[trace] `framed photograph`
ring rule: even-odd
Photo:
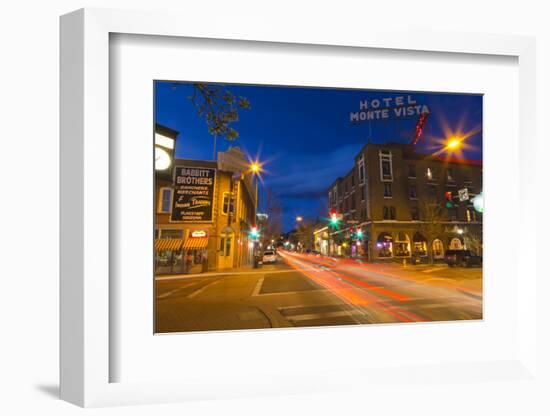
[[[61,17],[61,397],[82,407],[366,389],[373,395],[388,388],[405,390],[414,384],[428,391],[437,383],[539,383],[536,374],[536,218],[529,209],[534,145],[534,41],[530,38],[473,34],[406,34],[374,27],[360,34],[312,26],[306,35],[301,28],[251,27],[246,37],[234,35],[229,25],[206,30],[193,22],[182,29],[178,15],[86,9]],[[518,241],[502,229],[511,217],[523,236]]]

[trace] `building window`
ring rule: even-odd
[[[359,183],[363,183],[365,178],[365,170],[364,161],[362,157],[359,162]]]
[[[449,220],[452,221],[458,221],[458,210],[455,208],[451,208],[448,210]]]
[[[391,206],[384,206],[383,209],[383,219],[386,220],[395,220],[396,218],[396,212],[395,207]]]
[[[179,229],[161,229],[160,232],[160,238],[165,239],[182,239],[183,237],[183,230]]]
[[[161,188],[160,192],[160,196],[158,208],[158,212],[161,213],[170,213],[171,208],[172,196],[172,189],[170,188]]]
[[[391,183],[388,183],[384,184],[384,198],[392,198],[392,187]]]
[[[380,161],[380,175],[382,181],[393,181],[392,162],[392,156],[391,152],[387,151],[380,151],[379,155]]]
[[[362,185],[361,190],[361,201],[364,201],[365,199],[365,189]]]
[[[224,192],[223,195],[222,212],[224,215],[228,215],[230,207],[230,199],[229,192]]]
[[[437,187],[432,185],[430,186],[428,186],[428,194],[430,199],[437,199]]]
[[[355,195],[356,194],[352,195],[351,202],[351,210],[356,210],[356,206]]]
[[[411,178],[416,178],[416,166],[414,165],[409,165],[408,168],[408,177]]]
[[[476,217],[476,213],[473,207],[467,207],[466,212],[467,221],[470,222],[475,222],[477,218]]]
[[[352,174],[351,179],[351,187],[353,188],[355,185],[354,174]]]
[[[414,221],[419,221],[420,219],[419,211],[418,207],[412,207],[411,210],[411,219]]]
[[[440,259],[444,257],[444,250],[442,241],[439,239],[435,239],[433,242],[432,246],[433,252],[433,257],[437,259]]]
[[[448,168],[446,171],[446,181],[449,182],[454,182],[454,178],[452,169]]]
[[[426,178],[431,181],[435,181],[436,180],[436,176],[435,171],[431,168],[429,166],[426,170]]]
[[[417,199],[417,189],[415,185],[411,185],[410,187],[409,185],[409,198],[412,199]]]

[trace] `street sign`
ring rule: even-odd
[[[469,195],[467,187],[462,189],[458,190],[458,193],[459,199],[461,202],[469,200]]]
[[[348,220],[347,223],[350,224],[357,224],[360,222],[357,220]]]

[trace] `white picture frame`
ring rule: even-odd
[[[534,202],[536,187],[527,170],[534,162],[530,155],[536,145],[535,76],[535,41],[531,37],[461,33],[408,32],[377,27],[333,31],[310,24],[307,31],[302,27],[289,26],[283,31],[275,24],[241,26],[238,34],[230,22],[205,27],[200,23],[176,14],[98,9],[83,9],[61,17],[61,340],[61,398],[83,407],[129,404],[170,402],[219,397],[252,397],[256,395],[314,393],[346,389],[350,386],[374,386],[382,379],[386,385],[396,380],[407,383],[414,379],[425,384],[441,381],[440,374],[445,373],[444,380],[478,383],[499,373],[505,380],[519,383],[526,380],[537,383],[537,349],[536,254],[519,251],[518,264],[524,273],[517,294],[517,315],[519,322],[517,354],[507,360],[422,365],[404,370],[383,368],[369,370],[344,368],[332,370],[330,380],[319,379],[318,374],[292,374],[284,371],[259,382],[235,381],[223,373],[215,383],[206,377],[179,381],[111,382],[110,365],[119,358],[110,348],[110,311],[113,307],[109,277],[113,266],[109,256],[110,234],[110,174],[109,127],[109,38],[112,33],[124,34],[309,45],[431,52],[442,54],[498,55],[517,57],[519,69],[519,138],[518,159],[521,174],[519,180],[519,212],[523,214],[515,226],[522,229],[524,240],[536,241],[536,217],[529,208]],[[350,381],[342,384],[342,378]]]

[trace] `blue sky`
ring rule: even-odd
[[[465,141],[464,157],[477,160],[482,159],[482,97],[478,95],[381,91],[268,86],[225,85],[236,96],[244,96],[250,101],[251,109],[240,111],[240,120],[232,125],[239,133],[237,140],[230,143],[218,137],[217,151],[238,145],[251,156],[265,162],[264,182],[260,189],[260,200],[267,187],[279,198],[283,208],[284,230],[293,228],[295,215],[301,215],[313,219],[326,213],[326,191],[331,182],[339,176],[345,175],[353,165],[354,157],[369,138],[375,143],[394,142],[408,143],[412,140],[418,116],[403,118],[392,117],[368,122],[350,122],[350,112],[359,111],[359,101],[410,96],[419,104],[426,104],[430,109],[430,115],[422,137],[417,146],[419,152],[430,153],[442,148],[441,140],[449,135],[449,131],[471,134]],[[176,148],[176,156],[182,158],[211,160],[213,155],[213,138],[208,132],[205,120],[197,115],[197,111],[188,98],[193,90],[190,83],[155,82],[155,121],[180,132]]]

